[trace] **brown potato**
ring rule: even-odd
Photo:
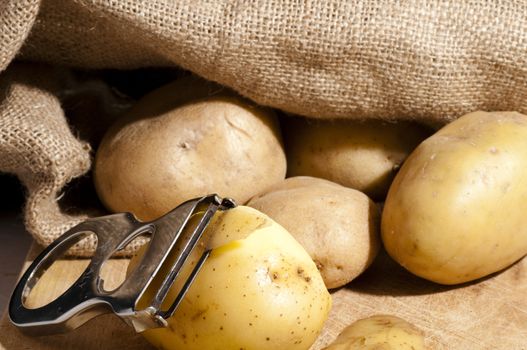
[[[305,175],[323,178],[363,192],[375,200],[383,200],[397,170],[409,153],[423,140],[429,135],[428,131],[419,125],[406,122],[390,123],[379,121],[324,120],[318,121],[299,118],[290,118],[284,121],[284,137],[288,162],[288,176],[296,176]]]
[[[300,242],[316,263],[328,288],[335,288],[347,284],[365,270],[373,260],[377,253],[380,245],[379,230],[380,215],[376,206],[366,195],[358,191],[321,179],[309,177],[294,177],[286,180],[276,185],[268,191],[251,199],[248,205],[265,213],[284,227]]]
[[[413,325],[406,321],[398,317],[389,315],[377,315],[356,321],[344,329],[333,343],[323,350],[422,350],[426,349],[423,333]]]
[[[425,141],[412,153],[397,175],[390,189],[385,205],[382,220],[382,238],[386,249],[392,258],[405,268],[416,275],[438,283],[450,285],[472,281],[506,268],[527,254],[527,218],[524,207],[527,196],[527,179],[524,172],[527,167],[527,116],[516,112],[484,112],[480,111],[467,114],[447,125]]]
[[[108,209],[115,212],[130,211],[143,220],[153,219],[167,212],[183,201],[211,193],[233,198],[242,204],[255,194],[284,179],[286,170],[286,162],[277,121],[273,112],[255,105],[226,91],[210,96],[210,85],[195,79],[171,84],[153,92],[138,102],[127,115],[110,128],[97,151],[95,166],[95,184],[99,196]],[[208,97],[192,101],[192,95]]]
[[[175,313],[167,321],[169,326],[143,331],[142,335],[158,349],[173,350],[241,349],[254,350],[282,349],[291,350],[306,350],[310,348],[322,328],[331,308],[332,300],[314,263],[302,246],[281,226],[265,215],[252,208],[240,206],[233,209],[216,213],[205,233],[212,238],[208,245],[213,249]],[[155,279],[138,302],[138,309],[146,308],[158,289],[162,279]],[[184,281],[178,278],[161,308],[168,308],[181,288]],[[131,269],[138,265],[144,249],[131,262]],[[169,265],[165,264],[159,276],[166,276]],[[196,261],[200,256],[194,254],[189,259]],[[182,276],[187,276],[187,272],[182,272]]]

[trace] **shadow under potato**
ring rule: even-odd
[[[382,247],[379,254],[371,266],[361,275],[343,288],[353,289],[354,292],[374,295],[399,296],[405,296],[424,295],[452,291],[450,290],[460,289],[477,284],[492,278],[506,270],[510,267],[473,281],[455,285],[443,285],[429,281],[412,274],[393,260]],[[517,265],[521,259],[510,266]]]

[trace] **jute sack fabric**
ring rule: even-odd
[[[4,70],[10,62],[15,56],[27,37],[36,17],[40,4],[40,0],[2,0],[0,3],[0,72]]]
[[[178,66],[229,87],[261,104],[309,117],[400,120],[411,119],[438,126],[472,110],[514,110],[527,113],[527,3],[518,0],[490,1],[447,0],[395,1],[388,0],[268,1],[187,0],[0,0],[0,130],[0,171],[17,174],[27,188],[26,226],[41,244],[47,244],[64,230],[86,217],[87,213],[76,215],[64,213],[57,201],[65,184],[88,171],[92,154],[88,144],[77,137],[61,107],[60,93],[65,76],[49,66],[9,65],[14,59],[85,69],[112,68],[129,69],[154,66]],[[85,242],[75,248],[75,254],[88,254],[94,242]],[[103,117],[93,114],[93,124]]]
[[[25,226],[39,244],[46,246],[71,227],[91,216],[96,216],[106,214],[92,199],[95,195],[90,178],[85,178],[89,184],[83,183],[80,190],[65,188],[69,182],[84,175],[90,170],[93,154],[93,145],[96,145],[109,125],[125,110],[130,107],[130,101],[118,98],[111,94],[110,89],[100,81],[92,79],[80,80],[67,69],[50,67],[46,65],[13,63],[0,77],[0,171],[16,174],[26,188],[27,197],[24,212]],[[68,251],[68,255],[83,256],[91,254],[97,242],[93,235],[82,240]],[[143,241],[137,240],[119,255],[127,255],[141,245]],[[65,117],[64,108],[74,104],[74,111],[70,110],[69,118]],[[70,196],[77,197],[74,201],[68,200]]]
[[[90,146],[74,137],[67,122],[56,94],[59,90],[58,81],[65,77],[50,69],[22,65],[8,69],[0,81],[0,95],[2,99],[0,106],[0,171],[16,174],[27,189],[27,199],[25,209],[25,221],[27,230],[32,233],[38,243],[46,246],[70,227],[85,219],[86,215],[69,215],[61,211],[57,199],[62,188],[73,178],[84,174],[90,168]],[[72,253],[83,254],[89,251],[94,246],[93,241],[84,240],[73,249]]]
[[[527,112],[527,3],[521,0],[492,1],[488,0],[413,0],[403,1],[381,0],[274,1],[190,0],[42,0],[36,23],[20,57],[24,59],[51,62],[86,68],[133,68],[145,66],[176,65],[232,88],[257,102],[305,116],[322,117],[410,119],[445,121],[474,110],[515,110]]]

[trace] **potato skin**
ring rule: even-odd
[[[363,192],[375,200],[384,200],[390,184],[396,172],[404,160],[418,144],[430,134],[428,130],[421,126],[409,122],[389,123],[378,121],[329,120],[319,121],[297,118],[284,121],[284,135],[288,165],[288,177],[299,176],[303,175],[323,178]]]
[[[426,350],[423,333],[411,324],[404,320],[398,317],[389,315],[375,315],[355,322],[343,330],[332,344],[323,350]]]
[[[455,284],[474,280],[505,268],[527,254],[527,218],[524,207],[527,196],[527,178],[524,173],[527,168],[527,116],[511,112],[475,112],[466,115],[449,124],[421,144],[406,161],[392,184],[385,204],[382,219],[382,239],[389,254],[404,267],[416,275],[443,284]]]
[[[379,230],[380,222],[380,215],[376,206],[366,195],[358,191],[350,189],[326,180],[310,177],[295,177],[287,179],[271,188],[266,192],[251,199],[248,205],[265,213],[287,229],[300,243],[308,252],[317,265],[328,288],[336,288],[347,284],[365,270],[371,263],[378,252],[380,244]]]
[[[194,101],[187,91],[182,91],[182,95],[171,101],[169,96],[178,94],[187,85],[179,83],[162,88],[145,97],[134,106],[128,115],[111,127],[105,136],[96,154],[94,177],[97,191],[101,200],[110,211],[117,212],[130,211],[143,220],[155,219],[186,200],[212,193],[233,198],[243,204],[252,196],[285,178],[286,164],[278,123],[273,112],[256,106],[232,94],[222,93]],[[189,91],[202,97],[207,89],[194,82],[188,86]]]
[[[170,327],[149,330],[142,333],[153,345],[166,350],[232,350],[244,349],[261,350],[274,349],[307,350],[314,342],[328,316],[331,306],[331,298],[315,265],[306,252],[285,229],[257,210],[241,206],[226,212],[218,213],[208,229],[213,236],[211,245],[214,249],[176,312],[168,321]],[[152,298],[155,288],[147,290],[146,299]],[[169,299],[176,297],[173,289]]]

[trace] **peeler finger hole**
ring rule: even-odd
[[[93,255],[82,258],[72,258],[69,252],[71,247],[77,244],[83,244],[83,242],[94,242],[97,246],[97,237],[95,233],[87,231],[83,231],[75,234],[51,251],[49,256],[43,261],[28,280],[25,286],[22,296],[22,302],[25,307],[29,309],[35,309],[46,305],[57,299],[75,283],[87,268]]]
[[[154,230],[150,228],[146,228],[138,232],[136,236],[118,249],[113,252],[109,259],[105,261],[101,267],[99,274],[99,287],[100,291],[108,293],[116,290],[123,284],[126,279],[126,276],[134,270],[136,264],[130,264],[130,256],[122,255],[122,251],[131,251],[135,252],[147,248]]]

